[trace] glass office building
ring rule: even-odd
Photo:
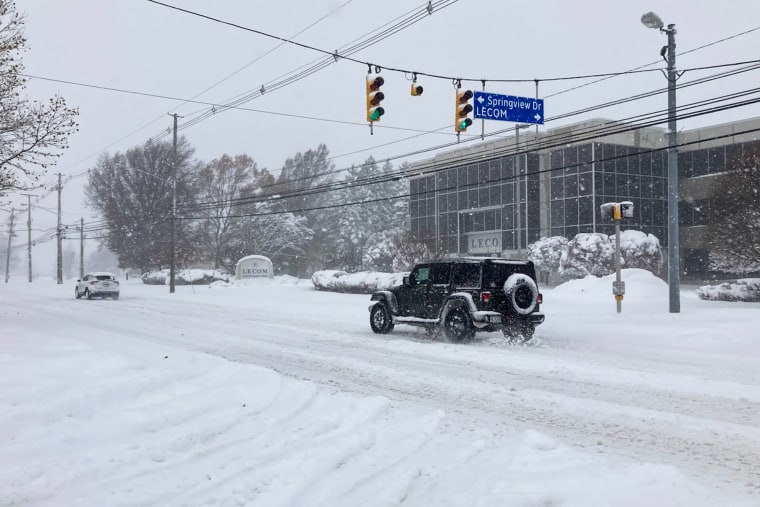
[[[591,139],[587,132],[612,124],[607,120],[592,120],[587,122],[526,137],[521,150],[516,150],[514,138],[504,139],[449,153],[411,165],[421,173],[410,179],[410,221],[412,236],[440,254],[452,256],[477,255],[501,255],[507,257],[525,257],[527,245],[542,237],[563,236],[569,239],[580,233],[614,234],[614,224],[601,218],[600,205],[607,202],[631,201],[634,205],[634,218],[625,220],[621,228],[639,230],[657,237],[664,248],[668,244],[667,215],[667,135],[664,129],[648,128]],[[679,133],[679,209],[681,264],[685,273],[705,273],[708,268],[708,252],[704,245],[704,230],[711,217],[709,197],[713,176],[726,170],[728,161],[741,157],[749,147],[760,148],[760,142],[742,133],[760,125],[759,119]]]

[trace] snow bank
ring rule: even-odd
[[[402,283],[403,277],[409,273],[390,273],[368,272],[347,273],[343,271],[332,270],[316,271],[312,277],[312,282],[317,290],[365,294],[371,293],[380,290],[387,290]]]
[[[175,285],[208,285],[219,280],[227,281],[233,276],[223,271],[219,270],[197,269],[183,269],[175,271]],[[149,272],[141,275],[142,282],[149,285],[168,285],[170,282],[170,269],[164,269],[162,270]]]
[[[747,278],[740,279],[735,282],[728,282],[717,285],[708,285],[699,287],[696,291],[700,298],[705,300],[722,301],[731,301],[760,302],[760,278]]]

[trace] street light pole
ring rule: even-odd
[[[649,28],[655,28],[666,34],[668,38],[667,53],[668,107],[668,168],[667,191],[668,215],[668,272],[669,294],[669,313],[680,313],[680,256],[678,201],[678,174],[676,110],[676,86],[677,74],[676,67],[675,36],[677,32],[674,24],[669,24],[666,29],[662,20],[652,12],[642,15],[641,22]]]

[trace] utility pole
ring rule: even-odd
[[[20,194],[27,196],[28,200],[27,206],[28,210],[28,218],[27,222],[28,232],[28,280],[30,284],[32,281],[32,250],[31,227],[32,222],[31,215],[31,198],[34,194]]]
[[[84,225],[83,216],[80,220],[80,274],[79,279],[81,280],[84,276],[84,231],[83,229]]]
[[[178,114],[175,113],[170,116],[173,116],[173,164],[172,193],[171,230],[171,249],[170,270],[170,294],[175,292],[176,247],[175,245],[176,227],[176,188],[177,166],[177,122]]]
[[[9,264],[10,260],[11,244],[12,238],[14,234],[14,209],[11,209],[10,224],[10,230],[8,240],[7,251],[6,255],[5,278],[5,283],[8,283],[9,279]]]
[[[61,195],[62,191],[61,174],[59,171],[58,176],[58,183],[57,187],[58,197],[57,222],[57,284],[63,284],[62,254],[62,236],[61,213]]]

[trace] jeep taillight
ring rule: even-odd
[[[482,302],[486,303],[490,302],[491,298],[491,293],[487,291],[483,291],[485,292],[481,292],[480,298]]]
[[[543,298],[542,293],[538,293],[537,298],[537,304],[542,304],[543,302]]]

